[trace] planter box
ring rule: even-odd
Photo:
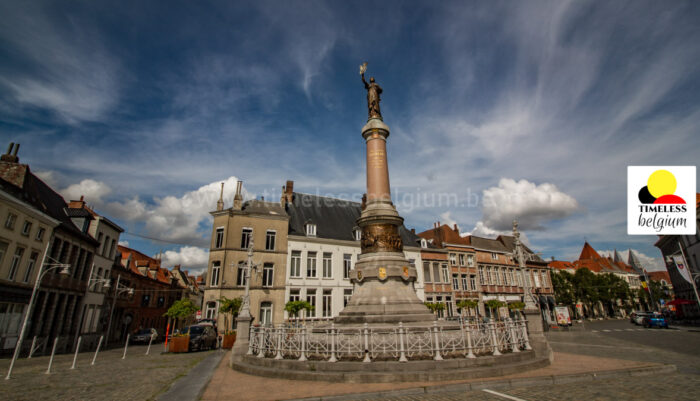
[[[236,334],[235,333],[233,334],[229,334],[223,335],[222,348],[227,349],[231,349],[233,346],[235,342],[236,338]]]
[[[187,336],[182,336],[172,337],[169,343],[168,351],[176,353],[183,352],[189,352],[189,342],[190,338],[188,334]]]

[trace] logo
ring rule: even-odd
[[[696,234],[696,196],[695,192],[696,176],[696,166],[628,166],[628,235],[663,235]]]

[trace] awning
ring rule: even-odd
[[[673,306],[682,305],[690,305],[695,303],[681,298],[678,298],[670,302],[668,302],[668,305],[675,305]]]

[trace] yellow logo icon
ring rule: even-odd
[[[383,280],[387,278],[387,274],[386,269],[385,267],[379,267],[378,272],[378,276],[380,280]]]

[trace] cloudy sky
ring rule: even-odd
[[[461,231],[489,235],[509,230],[513,218],[518,217],[530,243],[543,257],[576,258],[585,238],[600,251],[633,248],[650,257],[660,256],[652,237],[626,235],[626,166],[631,165],[696,165],[700,146],[700,3],[643,1],[389,2],[374,3],[329,1],[169,2],[120,1],[0,2],[0,138],[21,143],[20,160],[69,199],[84,195],[91,205],[127,228],[122,240],[151,255],[163,250],[167,262],[202,268],[206,262],[211,225],[208,212],[215,207],[221,182],[225,182],[225,201],[229,207],[236,179],[243,180],[247,196],[277,199],[285,179],[294,180],[297,191],[358,199],[364,191],[364,146],[359,131],[367,117],[365,93],[358,75],[358,64],[369,61],[368,71],[384,89],[381,106],[385,122],[391,127],[388,155],[394,199],[408,226],[423,231],[437,221],[459,225]]]

